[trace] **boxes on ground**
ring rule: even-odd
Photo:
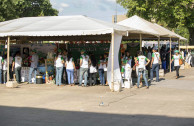
[[[160,77],[164,77],[165,76],[164,71],[164,69],[160,69],[159,71],[159,75]]]

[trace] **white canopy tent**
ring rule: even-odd
[[[135,15],[131,17],[122,21],[117,23],[117,24],[132,28],[146,32],[152,33],[154,35],[158,38],[158,45],[160,45],[160,39],[163,38],[170,38],[170,49],[171,47],[172,38],[176,38],[178,41],[182,40],[186,40],[186,39],[175,33],[161,26],[160,26],[157,24],[152,23],[136,15]],[[142,50],[142,36],[140,33],[140,50]],[[170,55],[170,60],[171,58],[171,53]],[[158,47],[158,51],[160,51],[159,49]],[[171,63],[170,66],[171,68]],[[170,70],[171,72],[171,69]]]
[[[114,90],[114,86],[110,86],[119,80],[122,84],[120,69],[118,59],[119,50],[121,41],[123,36],[131,33],[136,34],[151,34],[153,33],[145,32],[132,28],[118,25],[116,24],[109,23],[91,18],[84,16],[49,16],[47,17],[29,17],[12,20],[3,22],[0,23],[0,39],[8,39],[8,46],[7,59],[9,59],[10,39],[23,40],[21,39],[30,40],[71,40],[71,41],[80,39],[83,40],[90,40],[91,38],[96,39],[104,39],[104,37],[111,40],[111,47],[109,52],[108,71],[108,81],[111,89]],[[7,75],[7,80],[9,80],[9,69]],[[8,63],[9,65],[9,60]]]

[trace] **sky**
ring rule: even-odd
[[[116,5],[116,0],[50,0],[51,4],[52,4],[53,8],[57,9],[59,12],[59,16],[74,15],[83,15],[94,18],[106,21],[108,22],[112,22],[112,15],[115,15]],[[126,14],[127,11],[124,8],[117,4],[117,14],[119,15]]]

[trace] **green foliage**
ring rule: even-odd
[[[188,30],[190,29],[194,29],[194,8],[193,10],[194,4],[194,0],[117,0],[118,3],[128,10],[127,15],[127,16],[131,16],[135,14],[150,21],[154,19],[156,22],[156,23],[160,22],[160,24],[164,25],[169,28],[174,29],[174,31],[178,31],[175,29],[179,29],[178,32],[179,33],[185,37],[188,37]]]
[[[0,0],[0,21],[3,21],[17,18],[21,17],[25,17],[42,16],[53,16],[58,15],[58,11],[57,10],[52,8],[52,6],[50,2],[50,0]]]

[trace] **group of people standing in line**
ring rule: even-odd
[[[158,53],[158,49],[154,47],[153,49],[149,48],[148,50],[150,51],[146,52],[145,53],[145,48],[143,53],[143,51],[138,51],[137,56],[136,55],[133,59],[130,55],[129,52],[125,52],[122,59],[122,65],[124,66],[128,64],[131,68],[132,69],[136,71],[137,79],[137,83],[136,88],[142,87],[143,86],[142,79],[143,78],[147,89],[149,88],[148,79],[146,76],[147,69],[149,74],[151,82],[153,82],[153,73],[156,72],[156,82],[159,82],[159,71],[161,62],[165,59],[161,60],[161,56],[159,52]],[[172,64],[173,62],[176,72],[176,79],[180,78],[179,77],[179,73],[180,65],[182,65],[180,61],[181,60],[182,62],[183,58],[181,54],[180,56],[179,50],[175,50],[173,53],[172,58],[170,62]],[[121,72],[124,73],[124,70],[121,69]],[[162,52],[163,50],[165,48],[162,48]]]
[[[88,75],[89,77],[89,86],[96,85],[97,81],[97,72],[99,72],[99,76],[101,85],[103,85],[107,84],[107,79],[106,81],[107,75],[107,70],[108,54],[105,53],[104,55],[100,56],[100,59],[97,63],[96,58],[92,53],[90,56],[86,54],[86,52],[85,50],[81,50],[81,55],[79,59],[79,67],[80,65],[79,74],[79,86],[87,87],[88,79]],[[64,77],[63,75],[65,71],[67,74],[68,85],[74,85],[74,73],[76,70],[74,59],[71,53],[67,53],[67,50],[65,50],[62,56],[62,52],[59,48],[57,57],[55,58],[56,76],[56,85],[58,86],[62,85],[62,81]],[[83,78],[84,80],[84,84],[82,84],[83,82]]]

